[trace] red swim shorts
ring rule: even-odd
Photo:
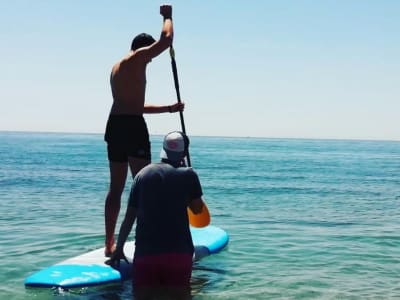
[[[133,283],[135,287],[157,287],[161,286],[178,287],[185,287],[190,286],[190,281],[192,270],[192,266],[193,262],[191,254],[177,253],[171,253],[167,254],[153,255],[134,257],[133,268]]]

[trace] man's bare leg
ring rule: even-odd
[[[105,205],[105,230],[106,234],[105,243],[105,255],[108,256],[114,251],[115,245],[115,241],[114,234],[117,221],[120,209],[121,203],[121,196],[124,189],[127,176],[128,168],[128,163],[113,162],[109,162],[110,172],[110,177],[111,179],[110,184],[109,191],[106,198]]]

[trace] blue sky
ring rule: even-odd
[[[173,2],[175,34],[174,43],[182,97],[186,104],[185,123],[189,135],[270,137],[275,138],[319,138],[400,140],[400,1],[392,0],[373,1],[365,0],[308,1],[304,0],[271,1],[267,0],[251,1],[204,1],[182,0]],[[147,32],[158,38],[162,22],[159,12],[160,2],[152,1],[36,0],[0,1],[0,64],[2,68],[0,75],[0,130],[74,132],[103,132],[111,104],[109,73],[113,64],[128,52],[132,38],[138,33]],[[176,100],[169,55],[166,51],[148,66],[147,103],[168,104]],[[150,134],[163,134],[171,130],[180,129],[179,114],[146,115]]]

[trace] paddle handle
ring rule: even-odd
[[[175,57],[175,52],[173,47],[171,44],[170,49],[170,53],[172,70],[174,79],[174,83],[177,96],[177,100],[180,104],[181,103],[181,99],[180,92],[178,76],[177,67]],[[186,133],[185,125],[184,121],[183,112],[179,111],[181,125],[182,131],[185,135]],[[188,166],[191,167],[191,163],[190,158],[189,151],[188,149],[186,158]]]

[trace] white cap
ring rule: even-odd
[[[186,155],[186,151],[188,146],[188,139],[183,132],[175,131],[169,133],[164,137],[163,148],[161,151],[160,155],[161,159],[167,159],[171,161],[179,161],[183,159]]]

